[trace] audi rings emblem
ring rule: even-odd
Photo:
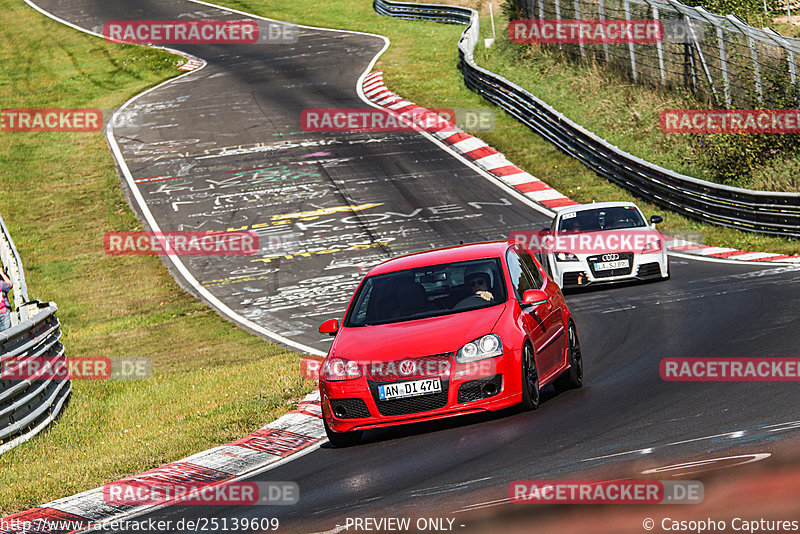
[[[612,261],[617,260],[621,257],[620,256],[619,254],[606,254],[602,256],[602,260],[605,261]]]
[[[415,370],[415,364],[413,360],[408,359],[402,361],[399,365],[399,371],[402,375],[407,376],[413,374]]]

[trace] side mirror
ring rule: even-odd
[[[541,290],[528,290],[523,293],[522,302],[523,305],[536,305],[541,304],[549,300],[547,293]]]
[[[654,225],[663,222],[663,217],[659,215],[654,215],[650,217],[650,222]]]
[[[338,332],[339,326],[338,319],[330,319],[325,321],[321,324],[319,328],[319,332],[333,336]]]

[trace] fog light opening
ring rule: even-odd
[[[490,382],[485,384],[484,384],[481,389],[482,394],[487,397],[493,395],[497,393],[497,385],[494,383]]]

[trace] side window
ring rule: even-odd
[[[518,247],[516,250],[522,260],[522,262],[527,269],[533,283],[533,289],[541,289],[544,284],[544,281],[540,271],[531,255],[523,247]]]
[[[522,300],[522,294],[527,290],[535,288],[519,255],[517,255],[513,249],[509,249],[506,256],[512,286],[518,300]]]
[[[371,279],[367,279],[364,284],[365,284],[350,311],[350,315],[346,321],[349,326],[363,326],[367,321],[368,308],[373,301],[371,298],[372,293],[375,285]]]

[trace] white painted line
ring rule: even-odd
[[[686,253],[682,252],[668,251],[669,256],[679,257],[683,259],[700,261],[728,263],[733,264],[757,266],[767,268],[779,264],[791,264],[800,263],[800,259],[787,259],[772,261],[755,261],[739,260],[728,258],[724,258],[708,257],[696,254]]]
[[[681,471],[680,475],[671,475],[674,476],[687,475],[711,470],[727,468],[743,465],[763,460],[770,457],[772,453],[755,453],[749,454],[699,460],[659,467],[642,471],[642,475],[662,473],[673,471]],[[743,459],[745,461],[713,467],[713,464],[725,462],[739,459]],[[693,471],[685,472],[688,469],[692,469],[696,467],[701,468]]]
[[[500,505],[505,504],[513,502],[510,497],[506,497],[501,499],[486,501],[469,505],[454,511],[453,513],[461,513]]]
[[[740,431],[736,431],[734,432],[727,432],[719,434],[706,436],[684,440],[672,442],[658,446],[658,448],[666,447],[707,440],[723,437],[730,437]],[[646,449],[640,449],[628,451],[606,455],[584,459],[580,462],[585,462],[602,459],[638,453],[641,454],[645,454],[652,452],[653,448]]]
[[[697,249],[696,253],[702,255],[706,256],[720,253],[724,253],[736,251],[737,250],[732,248],[718,247],[708,247],[701,249]]]

